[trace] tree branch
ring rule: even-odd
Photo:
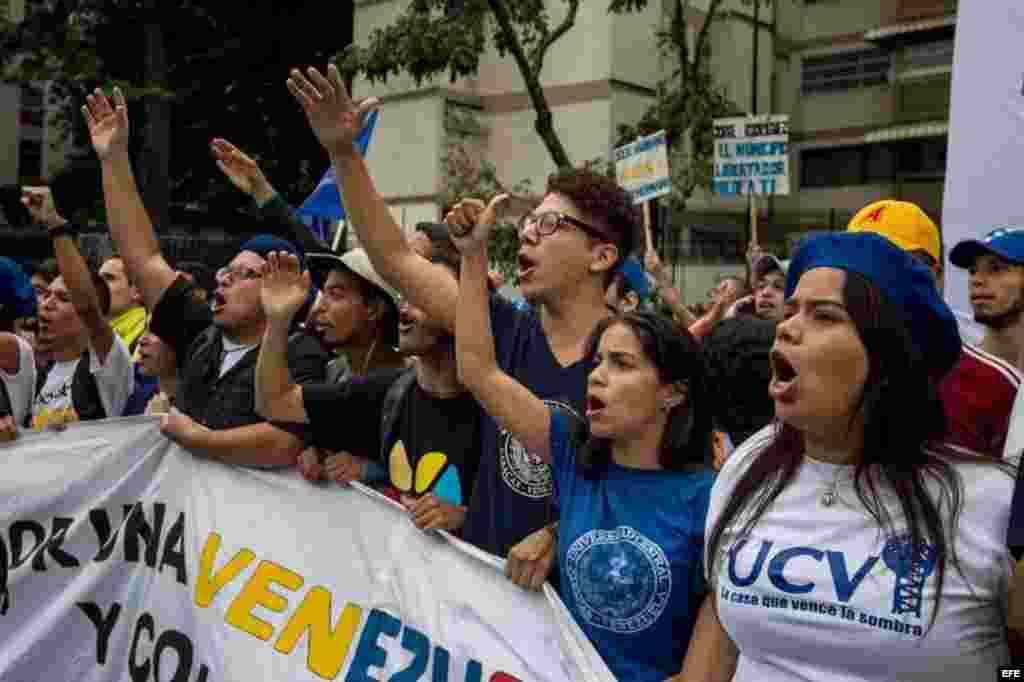
[[[487,0],[488,5],[491,9],[499,28],[504,35],[510,51],[513,57],[525,78],[527,73],[532,73],[531,64],[524,50],[514,27],[511,15],[503,0]]]
[[[547,50],[574,26],[580,4],[580,0],[568,0],[569,6],[567,15],[558,27],[552,32],[548,33],[538,45],[534,52],[531,65],[535,74],[539,78]]]
[[[507,45],[521,72],[529,96],[537,114],[535,129],[545,144],[555,164],[560,168],[572,167],[569,157],[553,126],[553,116],[547,102],[539,77],[539,71],[533,71],[514,27],[512,17],[504,0],[487,0]],[[579,0],[569,0],[574,6],[578,6]],[[570,12],[574,21],[575,13]]]
[[[709,34],[709,30],[715,18],[716,13],[723,0],[711,0],[709,7],[695,45],[695,67],[699,66],[703,57],[705,45],[708,39]]]

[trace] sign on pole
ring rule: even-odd
[[[613,150],[617,179],[618,183],[633,196],[634,204],[640,204],[670,193],[671,185],[665,130],[663,130]]]
[[[765,116],[718,119],[714,120],[714,193],[725,196],[754,195],[786,195],[790,194],[789,173],[789,115],[766,115]]]

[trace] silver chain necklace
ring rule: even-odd
[[[839,469],[833,479],[822,495],[821,502],[825,507],[830,507],[834,504],[838,497],[837,492],[840,480],[840,476],[845,472]]]

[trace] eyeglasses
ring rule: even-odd
[[[216,281],[227,286],[231,286],[235,281],[242,280],[250,280],[259,279],[263,276],[262,272],[248,268],[233,269],[225,267],[218,270],[215,275]]]
[[[566,224],[574,226],[603,241],[611,240],[594,227],[563,213],[555,211],[549,211],[541,213],[524,215],[518,223],[517,235],[521,240],[528,229],[535,228],[538,237],[546,237],[556,232],[561,225]]]

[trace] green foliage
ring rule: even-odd
[[[476,198],[488,203],[497,194],[508,193],[522,196],[531,194],[532,184],[528,178],[507,186],[500,178],[496,166],[473,152],[473,144],[485,132],[474,115],[457,107],[447,106],[445,126],[448,137],[447,149],[441,159],[446,181],[442,194],[444,211],[462,198]],[[513,280],[518,269],[518,252],[519,246],[515,226],[511,221],[505,221],[498,224],[492,235],[490,246],[490,259],[509,281]]]
[[[325,64],[351,37],[351,2],[333,3],[327,22],[323,4],[312,0],[284,3],[269,0],[202,2],[195,0],[62,0],[51,3],[34,3],[32,12],[22,24],[0,24],[0,78],[21,84],[50,80],[52,103],[61,105],[57,120],[71,140],[88,149],[88,136],[79,111],[86,94],[96,87],[121,86],[129,100],[133,132],[133,156],[142,157],[155,148],[165,148],[170,159],[170,203],[177,205],[192,204],[224,210],[246,210],[250,202],[224,180],[209,154],[209,140],[223,136],[262,160],[263,170],[283,194],[298,201],[311,190],[327,162],[284,84],[289,68]],[[170,139],[157,139],[148,119],[154,102],[169,102],[172,119]],[[137,168],[144,173],[144,161]]]
[[[657,33],[657,46],[664,56],[674,59],[677,66],[657,87],[657,99],[636,124],[618,126],[617,146],[665,128],[669,147],[669,161],[674,183],[669,203],[674,209],[681,210],[697,188],[710,186],[713,175],[713,119],[742,114],[741,110],[725,96],[724,90],[715,85],[707,61],[710,55],[706,37],[723,0],[711,0],[704,25],[697,38],[695,49],[690,50],[686,14],[689,4],[688,0],[675,0],[673,16],[667,28]],[[635,7],[644,4],[643,0],[620,0],[622,5]]]

